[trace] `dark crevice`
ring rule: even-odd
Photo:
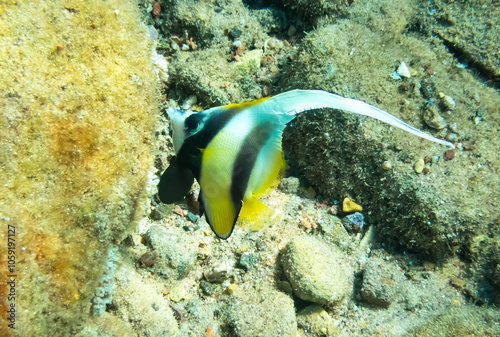
[[[437,36],[442,40],[444,45],[448,48],[449,52],[452,53],[459,63],[466,65],[468,69],[473,71],[482,82],[489,87],[497,90],[500,89],[500,76],[496,76],[493,70],[489,68],[484,64],[476,61],[472,55],[468,52],[454,43],[439,35]]]

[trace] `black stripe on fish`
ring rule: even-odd
[[[262,148],[270,138],[271,135],[275,127],[274,123],[267,121],[262,121],[254,126],[245,138],[234,162],[232,170],[231,186],[230,189],[231,200],[236,210],[240,210],[243,198],[248,185],[252,170],[254,167],[258,156]]]

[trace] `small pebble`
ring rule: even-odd
[[[466,150],[471,151],[473,149],[472,144],[470,141],[464,141],[463,143],[462,141],[463,148]]]
[[[452,160],[455,156],[455,151],[452,149],[445,151],[444,160],[447,161]]]
[[[417,174],[418,174],[422,173],[425,164],[424,159],[420,158],[415,162],[414,169]]]
[[[188,212],[187,216],[188,218],[191,222],[196,223],[198,220],[198,216],[192,213],[193,212]]]
[[[389,161],[385,161],[382,165],[382,168],[387,171],[392,169],[392,166],[390,162]]]
[[[426,166],[425,168],[424,166],[423,172],[426,176],[430,171],[430,168]]]
[[[347,213],[351,212],[355,212],[362,211],[362,206],[361,206],[357,204],[353,201],[350,198],[346,197],[343,202],[343,212]]]
[[[249,253],[243,253],[240,258],[239,265],[248,271],[250,269],[255,265],[255,258],[253,254]]]
[[[406,62],[401,62],[401,63],[398,68],[396,72],[399,76],[407,78],[410,78],[411,76],[411,74],[405,63]]]
[[[447,126],[447,122],[445,121],[443,117],[441,117],[435,109],[431,107],[430,107],[425,110],[425,111],[423,115],[424,122],[430,127],[437,130],[441,130]]]
[[[182,109],[186,110],[190,108],[195,104],[197,103],[197,96],[193,94],[194,95],[191,95],[183,101],[182,105]]]
[[[213,283],[221,283],[226,277],[230,272],[232,269],[231,264],[228,262],[218,262],[211,266],[208,270],[204,272],[205,279],[210,282]]]
[[[458,289],[462,289],[465,285],[466,284],[465,281],[455,276],[452,276],[450,280],[451,285]]]
[[[456,106],[456,104],[453,98],[449,96],[445,95],[443,95],[441,102],[443,107],[447,110],[454,110]]]
[[[151,267],[152,266],[157,262],[158,258],[158,254],[155,252],[151,253],[147,252],[148,253],[145,253],[140,257],[139,262],[141,265],[147,268]]]
[[[342,223],[347,231],[351,233],[357,233],[361,231],[364,227],[365,223],[363,214],[359,212],[356,212],[350,215],[349,215],[343,219],[342,218]]]

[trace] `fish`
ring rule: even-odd
[[[298,89],[289,91],[270,97],[212,108],[202,111],[189,110],[184,112],[170,107],[166,111],[170,119],[173,131],[173,144],[176,155],[172,158],[168,167],[161,176],[158,186],[158,196],[161,202],[169,204],[181,201],[190,191],[195,178],[200,186],[199,200],[200,206],[200,216],[205,215],[207,222],[217,237],[226,239],[230,237],[238,221],[247,222],[255,221],[266,207],[259,199],[266,197],[277,187],[284,173],[285,163],[282,147],[282,134],[286,126],[299,114],[306,111],[326,108],[346,111],[374,118],[430,141],[454,148],[452,143],[434,137],[404,122],[387,112],[359,100],[344,97],[322,90],[302,90]]]

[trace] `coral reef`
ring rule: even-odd
[[[1,179],[0,210],[2,227],[15,226],[15,244],[17,284],[15,301],[6,304],[15,303],[17,311],[15,330],[7,330],[4,313],[1,322],[2,336],[15,331],[19,336],[50,335],[58,336],[76,334],[88,320],[92,296],[105,267],[110,246],[121,241],[131,227],[144,213],[147,194],[145,187],[148,172],[152,164],[152,134],[158,102],[157,81],[150,58],[152,44],[146,37],[146,28],[139,24],[138,11],[134,2],[112,1],[54,1],[43,2],[7,1],[0,2],[0,117],[0,137]],[[1,230],[3,258],[7,231]]]

